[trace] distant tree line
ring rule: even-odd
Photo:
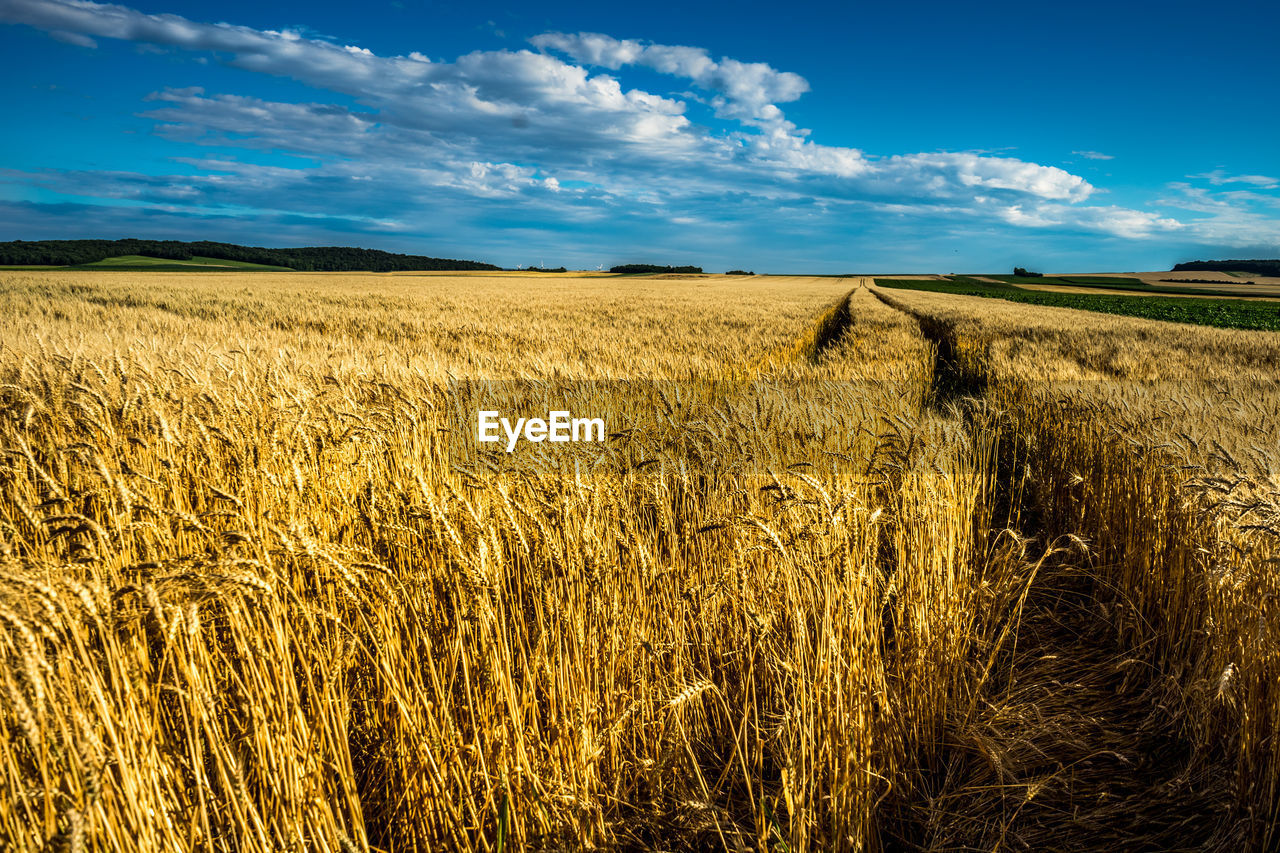
[[[379,272],[429,270],[498,270],[497,266],[478,262],[391,253],[379,250],[348,247],[265,248],[243,246],[220,242],[122,239],[118,240],[74,240],[18,241],[0,243],[0,265],[54,265],[63,266],[87,264],[122,255],[137,255],[171,260],[186,261],[198,256],[225,260],[284,267],[305,271],[375,271]]]
[[[548,268],[539,266],[530,265],[524,269],[528,271],[551,272],[556,273],[563,273],[568,271],[566,267],[562,266],[554,268]]]
[[[703,273],[703,268],[696,266],[665,266],[649,264],[625,264],[611,267],[609,272],[627,274],[650,273],[666,273],[699,274]]]
[[[755,274],[751,271],[740,270],[730,270],[725,273],[727,275],[735,275],[750,276]]]
[[[1280,259],[1269,260],[1261,259],[1252,260],[1232,260],[1198,261],[1174,264],[1173,271],[1200,271],[1247,272],[1264,276],[1280,276]]]
[[[1021,277],[1042,277],[1042,274],[1038,272],[1033,272],[1020,267],[1014,267],[1014,276]]]

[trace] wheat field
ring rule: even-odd
[[[916,291],[881,291],[867,279],[44,272],[0,274],[0,848],[19,851],[986,850],[1269,850],[1280,844],[1280,638],[1273,636],[1280,556],[1280,334],[1215,330]],[[490,448],[474,441],[478,409],[540,415],[555,407],[606,420],[603,443]]]

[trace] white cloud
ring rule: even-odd
[[[965,194],[984,193],[993,190],[1004,190],[1044,199],[1076,202],[1086,200],[1095,190],[1085,179],[1055,167],[1044,166],[1011,158],[986,157],[968,153],[931,153],[898,156],[887,159],[884,172],[887,179],[919,182],[920,194],[953,197],[961,187]]]
[[[1071,154],[1091,160],[1110,160],[1114,159],[1114,156],[1094,151],[1084,150],[1072,151]]]
[[[49,33],[51,37],[62,42],[86,48],[97,48],[97,42],[92,38],[84,34],[59,30],[51,30]]]
[[[575,221],[663,214],[709,223],[746,215],[826,216],[835,223],[851,203],[904,216],[970,218],[1027,229],[1066,228],[1137,239],[1196,229],[1154,212],[1085,204],[1097,190],[1083,178],[1056,167],[971,151],[876,156],[857,148],[818,143],[787,119],[781,107],[810,91],[804,77],[763,63],[713,57],[703,48],[625,40],[595,33],[546,33],[530,40],[538,50],[479,51],[436,62],[420,52],[384,58],[361,46],[310,36],[305,28],[261,30],[78,0],[0,0],[0,21],[26,24],[87,47],[100,37],[206,53],[235,67],[294,80],[355,99],[359,108],[316,103],[283,103],[192,88],[156,92],[148,115],[162,136],[190,142],[301,155],[314,165],[299,168],[265,167],[222,159],[187,158],[186,164],[206,174],[160,177],[122,173],[44,173],[12,178],[81,195],[73,183],[96,187],[103,197],[273,210],[286,203],[303,215],[320,216],[337,206],[366,222],[386,222],[385,210],[410,210],[436,195],[535,204],[543,218]],[[619,76],[637,66],[684,80],[696,95],[662,95],[624,86]],[[731,128],[698,125],[686,114],[689,101],[703,99]],[[1271,189],[1275,179],[1218,173],[1202,176],[1215,185],[1233,181]],[[1081,157],[1110,160],[1110,155],[1080,150]]]
[[[1274,189],[1280,187],[1280,178],[1262,175],[1230,175],[1220,168],[1207,173],[1187,176],[1193,179],[1204,179],[1214,186],[1219,186],[1231,183],[1242,183],[1266,189]]]
[[[1144,239],[1185,230],[1186,226],[1176,220],[1153,213],[1116,206],[1073,206],[1050,202],[1040,203],[1028,202],[997,207],[996,214],[1002,220],[1014,226],[1042,229],[1047,228],[1091,232],[1129,239]]]
[[[1187,231],[1198,242],[1225,247],[1246,247],[1272,254],[1280,253],[1280,222],[1274,216],[1278,201],[1275,197],[1249,191],[1235,190],[1215,191],[1183,182],[1174,182],[1169,185],[1176,195],[1158,200],[1158,204],[1187,211],[1193,215],[1185,218]],[[1233,180],[1211,181],[1219,185],[1237,182]]]
[[[534,36],[529,42],[541,49],[560,52],[583,64],[617,70],[629,65],[643,66],[666,74],[690,80],[697,86],[716,95],[711,102],[721,116],[756,123],[773,123],[781,120],[781,113],[775,105],[796,100],[809,90],[809,83],[798,74],[776,70],[766,63],[743,62],[727,57],[715,62],[703,48],[642,43],[634,40],[620,40],[598,33],[569,34],[555,32]]]

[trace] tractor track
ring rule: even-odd
[[[1169,682],[1142,657],[1142,650],[1121,646],[1114,623],[1126,605],[1120,593],[1112,602],[1098,600],[1086,554],[1051,554],[1031,585],[1018,627],[1018,638],[999,681],[989,689],[976,718],[948,732],[948,753],[931,775],[936,786],[927,805],[898,804],[885,849],[920,850],[1243,850],[1243,825],[1232,816],[1221,777],[1230,770],[1204,759],[1180,733]],[[970,430],[989,428],[990,420],[975,415],[988,404],[991,381],[982,364],[960,359],[956,326],[901,304],[871,285],[869,291],[884,304],[911,317],[933,347],[931,392],[925,404],[939,416],[963,418]],[[1055,539],[1074,531],[1044,529],[1035,490],[1015,485],[1026,476],[1030,450],[1018,430],[1016,414],[1005,413],[997,464],[994,525],[1005,519],[1029,545],[1029,558],[1044,555]]]

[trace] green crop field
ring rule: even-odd
[[[124,255],[104,259],[96,262],[64,268],[69,269],[87,269],[109,271],[198,272],[200,271],[220,272],[273,271],[289,271],[288,267],[262,265],[238,261],[195,256],[188,260],[177,260],[149,257],[138,255]]]
[[[1153,294],[1186,295],[1206,297],[1221,296],[1259,298],[1259,294],[1228,290],[1219,290],[1203,287],[1159,284],[1153,285],[1134,278],[1097,276],[1043,277],[1029,277],[1006,275],[993,275],[986,277],[1006,283],[1018,285],[1047,285],[1132,291]]]
[[[1280,301],[1259,299],[1255,301],[1202,298],[1171,298],[1154,293],[1142,296],[1062,293],[1024,290],[1007,283],[982,282],[969,277],[955,277],[952,281],[890,279],[876,278],[876,284],[883,287],[996,298],[1027,304],[1073,308],[1110,314],[1225,328],[1280,331]]]
[[[1150,287],[1137,278],[1125,277],[1090,276],[1028,276],[1006,275],[991,275],[986,277],[1013,284],[1035,284],[1102,287],[1134,287],[1143,288]]]

